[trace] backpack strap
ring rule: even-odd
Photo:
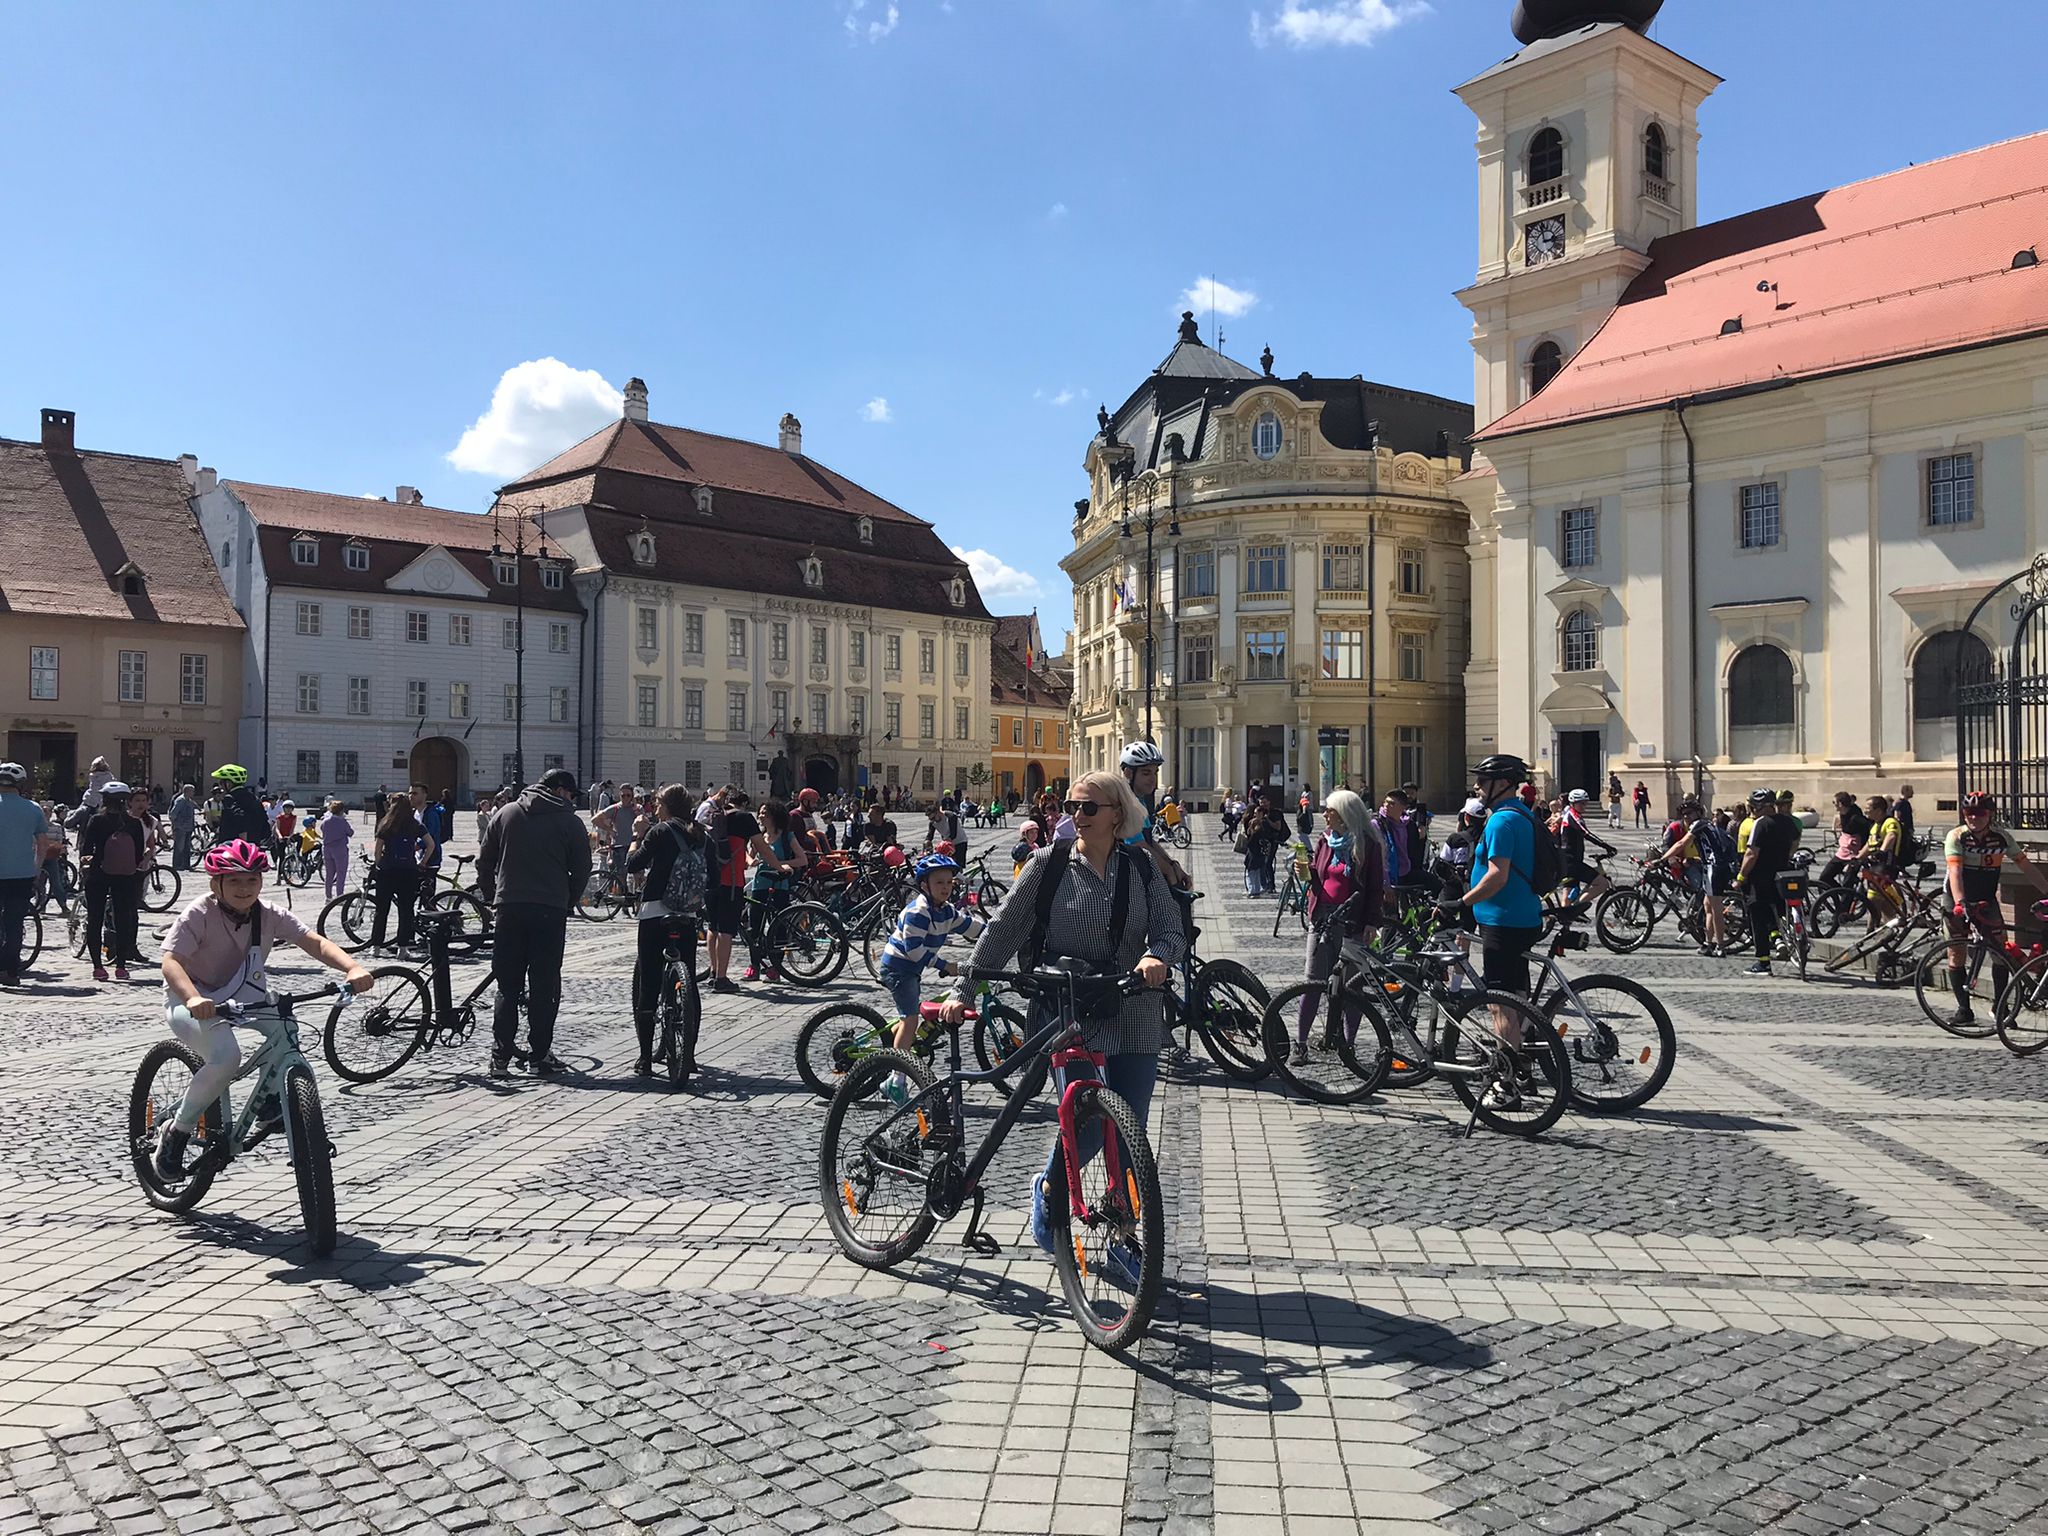
[[[1071,857],[1072,843],[1055,841],[1045,857],[1040,873],[1040,883],[1036,894],[1034,924],[1024,951],[1027,969],[1035,969],[1042,961],[1052,912]]]

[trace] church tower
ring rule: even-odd
[[[1645,36],[1663,0],[1520,0],[1512,21],[1522,51],[1457,88],[1478,119],[1479,253],[1476,282],[1456,295],[1474,313],[1475,416],[1482,425],[1497,419],[1539,390],[1604,321],[1631,280],[1646,268],[1650,242],[1696,223],[1699,108],[1721,79]]]

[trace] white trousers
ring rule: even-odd
[[[173,1036],[199,1054],[204,1064],[195,1072],[174,1121],[175,1128],[192,1133],[202,1113],[219,1098],[241,1069],[244,1059],[231,1022],[219,1017],[206,1020],[194,1020],[183,1008],[169,1008],[166,1019]]]

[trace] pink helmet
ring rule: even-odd
[[[894,869],[903,867],[906,862],[906,858],[901,848],[891,844],[884,851],[882,856],[885,866]]]
[[[203,859],[203,869],[209,876],[248,873],[263,873],[271,868],[268,854],[256,844],[244,839],[235,839],[208,850]]]

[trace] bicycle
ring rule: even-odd
[[[852,1067],[877,1052],[892,1049],[896,1021],[870,1005],[848,1002],[823,1007],[805,1021],[796,1040],[796,1059],[799,1077],[818,1096],[829,1100]],[[973,1012],[975,1057],[985,1073],[1002,1064],[1022,1037],[1024,1016],[992,995],[992,988],[983,986]],[[934,1011],[921,1016],[911,1052],[929,1064],[935,1059],[942,1039],[956,1027],[939,1024]]]
[[[313,927],[351,954],[366,948],[375,932],[375,897],[380,878],[370,854],[361,856],[363,871],[359,888],[327,901]],[[489,911],[470,891],[437,891],[431,898],[423,894],[416,906],[415,927],[422,916],[444,911],[455,919],[449,933],[450,952],[462,956],[472,955],[489,940],[493,926]]]
[[[664,966],[658,1005],[659,1039],[654,1060],[665,1067],[669,1087],[681,1090],[695,1066],[695,1052],[701,1020],[701,998],[697,967],[687,962],[682,948],[685,935],[696,936],[699,920],[697,914],[673,913],[668,917],[664,949]]]
[[[1555,1026],[1529,1002],[1509,994],[1487,991],[1459,945],[1438,929],[1407,934],[1412,951],[1398,958],[1347,935],[1328,978],[1286,988],[1272,998],[1262,1021],[1267,1052],[1276,1075],[1307,1098],[1328,1104],[1358,1103],[1388,1085],[1405,1088],[1441,1075],[1470,1113],[1465,1135],[1481,1122],[1497,1132],[1534,1136],[1554,1125],[1573,1098],[1570,1057]],[[1327,922],[1343,922],[1356,895],[1330,912]],[[1289,1048],[1305,1042],[1306,1061],[1292,1061]],[[1446,976],[1447,969],[1471,985],[1454,990]],[[1360,1055],[1357,1042],[1361,1032],[1370,1037],[1369,1053]],[[1307,1007],[1307,1041],[1301,1042],[1302,1007]],[[1499,1021],[1505,1020],[1516,1039],[1504,1038]]]
[[[1272,935],[1277,938],[1285,917],[1291,914],[1297,918],[1303,932],[1307,931],[1306,899],[1311,867],[1306,845],[1296,842],[1293,846],[1293,853],[1287,878],[1278,893]]]
[[[151,864],[143,871],[139,899],[139,909],[154,913],[169,911],[178,901],[182,883],[180,874],[167,863],[159,860]]]
[[[1674,917],[1683,935],[1697,945],[1706,944],[1705,902],[1710,898],[1721,903],[1724,944],[1735,945],[1744,942],[1748,931],[1747,906],[1729,891],[1699,892],[1670,870],[1660,857],[1634,859],[1641,873],[1637,882],[1612,885],[1600,894],[1592,908],[1595,933],[1605,948],[1620,955],[1642,949],[1664,917]],[[1604,858],[1596,864],[1604,870]]]
[[[182,1179],[166,1182],[156,1172],[155,1157],[163,1131],[171,1126],[191,1079],[203,1063],[195,1051],[175,1039],[158,1042],[145,1053],[131,1089],[127,1128],[131,1161],[146,1198],[158,1209],[176,1213],[190,1211],[206,1195],[217,1175],[236,1158],[253,1150],[281,1124],[293,1167],[308,1245],[315,1258],[330,1256],[337,1241],[331,1144],[312,1067],[300,1050],[295,1007],[332,994],[348,996],[346,983],[335,983],[301,995],[272,994],[264,1005],[219,1004],[222,1015],[236,1026],[256,1029],[264,1041],[247,1059],[234,1080],[255,1079],[237,1120],[229,1088],[202,1114],[190,1144],[199,1151]],[[282,1111],[277,1121],[260,1113],[272,1103]]]
[[[840,1251],[864,1267],[885,1271],[917,1252],[937,1226],[973,1200],[963,1247],[982,1257],[995,1256],[1001,1246],[981,1228],[984,1194],[981,1180],[996,1152],[1052,1072],[1089,1066],[1094,1076],[1070,1078],[1058,1102],[1058,1152],[1046,1208],[1053,1230],[1053,1256],[1068,1306],[1087,1341],[1109,1353],[1124,1349],[1142,1335],[1156,1305],[1163,1272],[1163,1203],[1153,1155],[1135,1111],[1100,1080],[1106,1057],[1086,1049],[1078,1005],[1081,995],[1126,997],[1143,985],[1136,976],[1094,977],[1077,974],[1070,964],[1017,972],[962,968],[968,980],[1009,986],[1050,1006],[1051,1016],[1007,1062],[987,1072],[962,1071],[958,1030],[948,1031],[950,1071],[941,1079],[913,1055],[880,1050],[854,1066],[834,1094],[821,1139],[818,1192]],[[965,1085],[1009,1079],[1015,1084],[972,1157],[964,1156]],[[896,1071],[910,1080],[912,1092],[899,1108],[882,1091]]]
[[[372,986],[356,998],[337,1001],[326,1021],[322,1039],[325,1059],[338,1076],[357,1084],[377,1082],[394,1074],[419,1052],[437,1045],[447,1049],[467,1042],[477,1023],[480,999],[495,983],[495,974],[487,970],[458,1002],[454,996],[449,963],[457,920],[453,914],[425,913],[418,919],[429,952],[425,981],[419,968],[388,965],[371,970]]]
[[[1916,1000],[1928,1019],[1958,1038],[1985,1038],[2000,1030],[1999,1015],[2007,1006],[2012,981],[2025,971],[2032,989],[2040,969],[2034,963],[2045,954],[2039,942],[2024,951],[2004,933],[2001,918],[1996,939],[1983,914],[1997,909],[1994,901],[1965,903],[1965,920],[1968,930],[1964,996],[1959,998],[1949,989],[1949,941],[1946,934],[1923,955],[1914,972]],[[1958,1019],[1965,1005],[1963,999],[1973,996],[1985,962],[1993,957],[2012,968],[2003,989],[1997,987],[1994,964],[1994,1010],[1991,1024],[1978,1023],[1973,1013]],[[2037,918],[2048,916],[2048,902],[2038,902],[2032,910]],[[2031,990],[2025,998],[2030,1014],[2035,1005]],[[1935,998],[1943,999],[1943,1008],[1934,1007]],[[2026,1038],[2015,1019],[2015,1030]]]
[[[280,883],[293,888],[304,888],[323,870],[324,854],[317,844],[311,849],[306,848],[298,837],[294,836],[284,841],[274,860]]]
[[[1902,878],[1885,882],[1880,891],[1897,902],[1898,910],[1827,960],[1824,969],[1831,974],[1840,974],[1853,967],[1872,961],[1872,978],[1879,987],[1893,988],[1915,974],[1924,957],[1922,945],[1937,944],[1946,949],[1938,908],[1933,898],[1913,884]],[[1932,873],[1934,866],[1924,863],[1918,867],[1921,879]],[[1872,872],[1873,884],[1884,878]],[[1818,900],[1827,901],[1829,893],[1824,893]]]
[[[1811,852],[1803,851],[1794,855],[1794,868],[1776,872],[1774,879],[1781,906],[1779,935],[1777,945],[1794,964],[1801,980],[1807,979],[1812,937],[1809,908]]]

